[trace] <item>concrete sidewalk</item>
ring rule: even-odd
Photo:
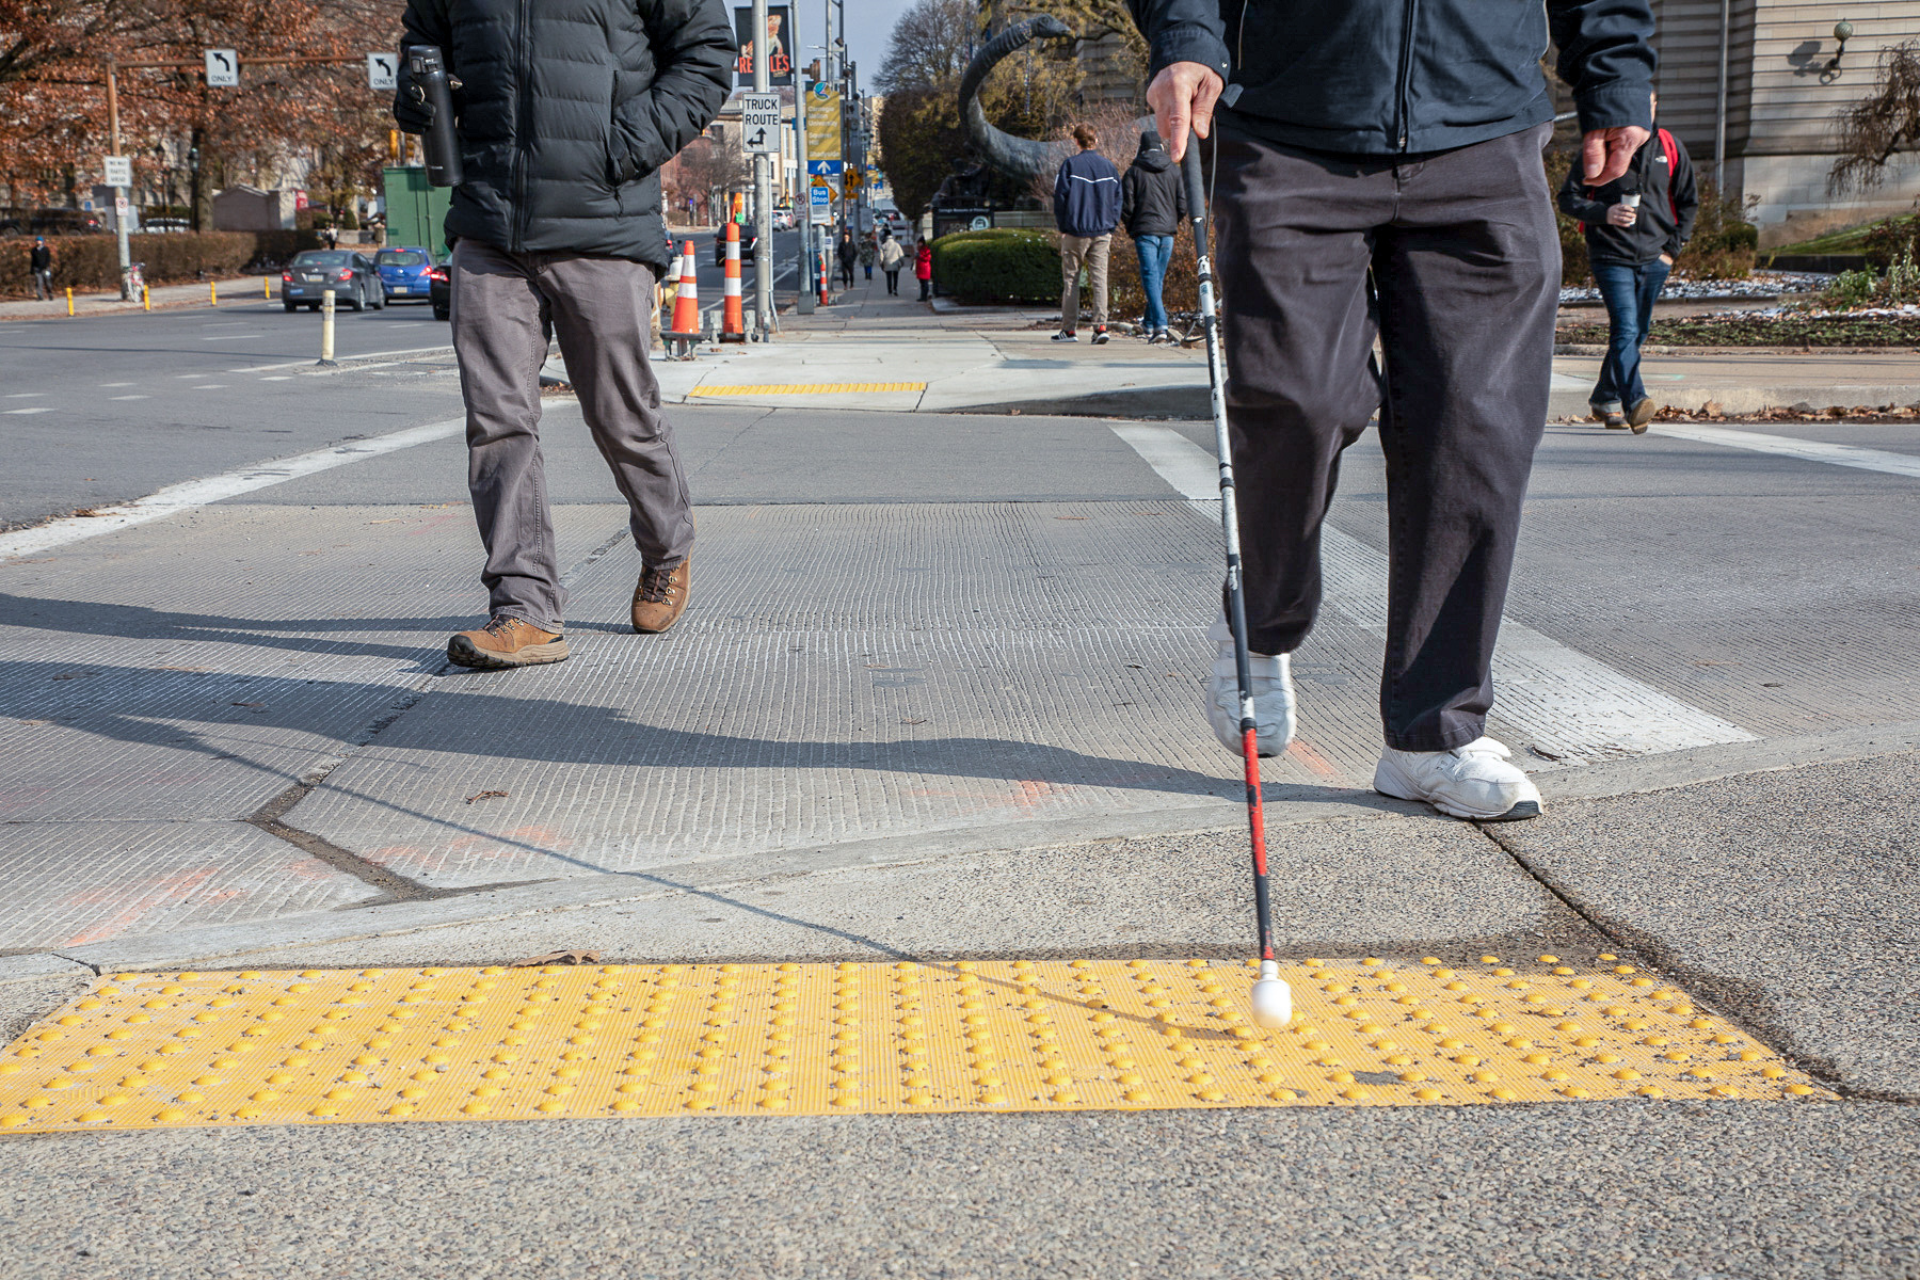
[[[1117,335],[1105,346],[1094,346],[1084,327],[1076,344],[1052,342],[1058,313],[1044,308],[939,308],[918,301],[907,280],[899,298],[886,296],[882,282],[858,280],[831,305],[806,316],[784,315],[776,342],[704,348],[694,360],[658,364],[663,396],[673,403],[716,401],[770,406],[932,412],[1063,414],[1156,419],[1205,419],[1209,413],[1204,348],[1151,346],[1137,338]],[[1910,351],[1829,354],[1762,350],[1751,353],[1652,353],[1645,362],[1648,387],[1659,402],[1692,411],[1714,402],[1727,414],[1806,403],[1814,407],[1920,403],[1920,354]],[[1600,361],[1595,356],[1556,356],[1549,413],[1551,417],[1584,416]]]

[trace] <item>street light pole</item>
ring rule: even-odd
[[[114,216],[118,254],[121,299],[124,303],[132,300],[130,245],[126,211],[130,210],[129,193],[126,188],[116,186]],[[109,115],[110,148],[112,155],[120,155],[120,128],[117,95],[117,68],[114,60],[109,58],[107,64],[107,91]]]
[[[794,69],[796,153],[797,168],[794,200],[797,237],[797,277],[796,314],[811,314],[814,309],[814,296],[811,285],[811,260],[809,251],[813,233],[811,217],[811,179],[809,173],[806,116],[807,96],[807,76],[797,64]]]
[[[755,252],[755,298],[756,326],[761,342],[770,341],[774,325],[774,307],[772,293],[772,208],[771,158],[765,151],[755,151],[753,158],[754,167],[756,243]],[[752,85],[757,95],[769,92],[771,47],[767,35],[768,25],[767,0],[753,0],[753,46]]]

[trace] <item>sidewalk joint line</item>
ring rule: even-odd
[[[323,838],[280,821],[281,816],[296,805],[325,778],[323,772],[319,778],[294,784],[242,821],[303,850],[309,855],[379,890],[395,900],[417,900],[433,892],[425,886],[370,861]]]
[[[1865,1089],[1844,1081],[1831,1061],[1805,1053],[1788,1026],[1735,1011],[1725,996],[1726,981],[1711,972],[1684,962],[1654,936],[1605,924],[1596,914],[1560,888],[1540,868],[1511,845],[1488,823],[1475,821],[1471,824],[1541,887],[1618,950],[1639,955],[1677,983],[1683,983],[1714,1006],[1714,1015],[1773,1046],[1778,1053],[1845,1099],[1915,1104],[1920,1097],[1895,1091]]]

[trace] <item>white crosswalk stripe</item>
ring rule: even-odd
[[[1654,429],[1654,434],[1688,439],[1699,442],[1845,467],[1875,471],[1920,479],[1920,457],[1855,446],[1802,440],[1765,433],[1688,423],[1660,423]]]
[[[1677,700],[1510,618],[1503,620],[1495,662],[1496,716],[1526,731],[1530,743],[1568,763],[1664,752],[1721,743],[1756,740],[1750,731]],[[1386,635],[1387,556],[1327,524],[1322,530],[1326,605],[1377,637]],[[1190,500],[1208,504],[1218,520],[1218,465],[1213,456],[1171,428],[1126,423],[1112,428],[1165,480]]]

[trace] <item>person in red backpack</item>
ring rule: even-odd
[[[1640,373],[1640,350],[1649,333],[1653,309],[1678,254],[1690,238],[1699,206],[1694,169],[1685,147],[1665,128],[1657,128],[1657,137],[1640,148],[1623,176],[1603,186],[1585,185],[1579,163],[1571,166],[1557,198],[1560,209],[1583,225],[1593,275],[1609,315],[1609,348],[1590,399],[1594,418],[1609,427],[1643,433],[1658,407],[1648,396]]]
[[[929,241],[922,239],[918,246],[915,263],[915,275],[920,284],[920,300],[929,300],[931,296],[932,264],[931,246]]]

